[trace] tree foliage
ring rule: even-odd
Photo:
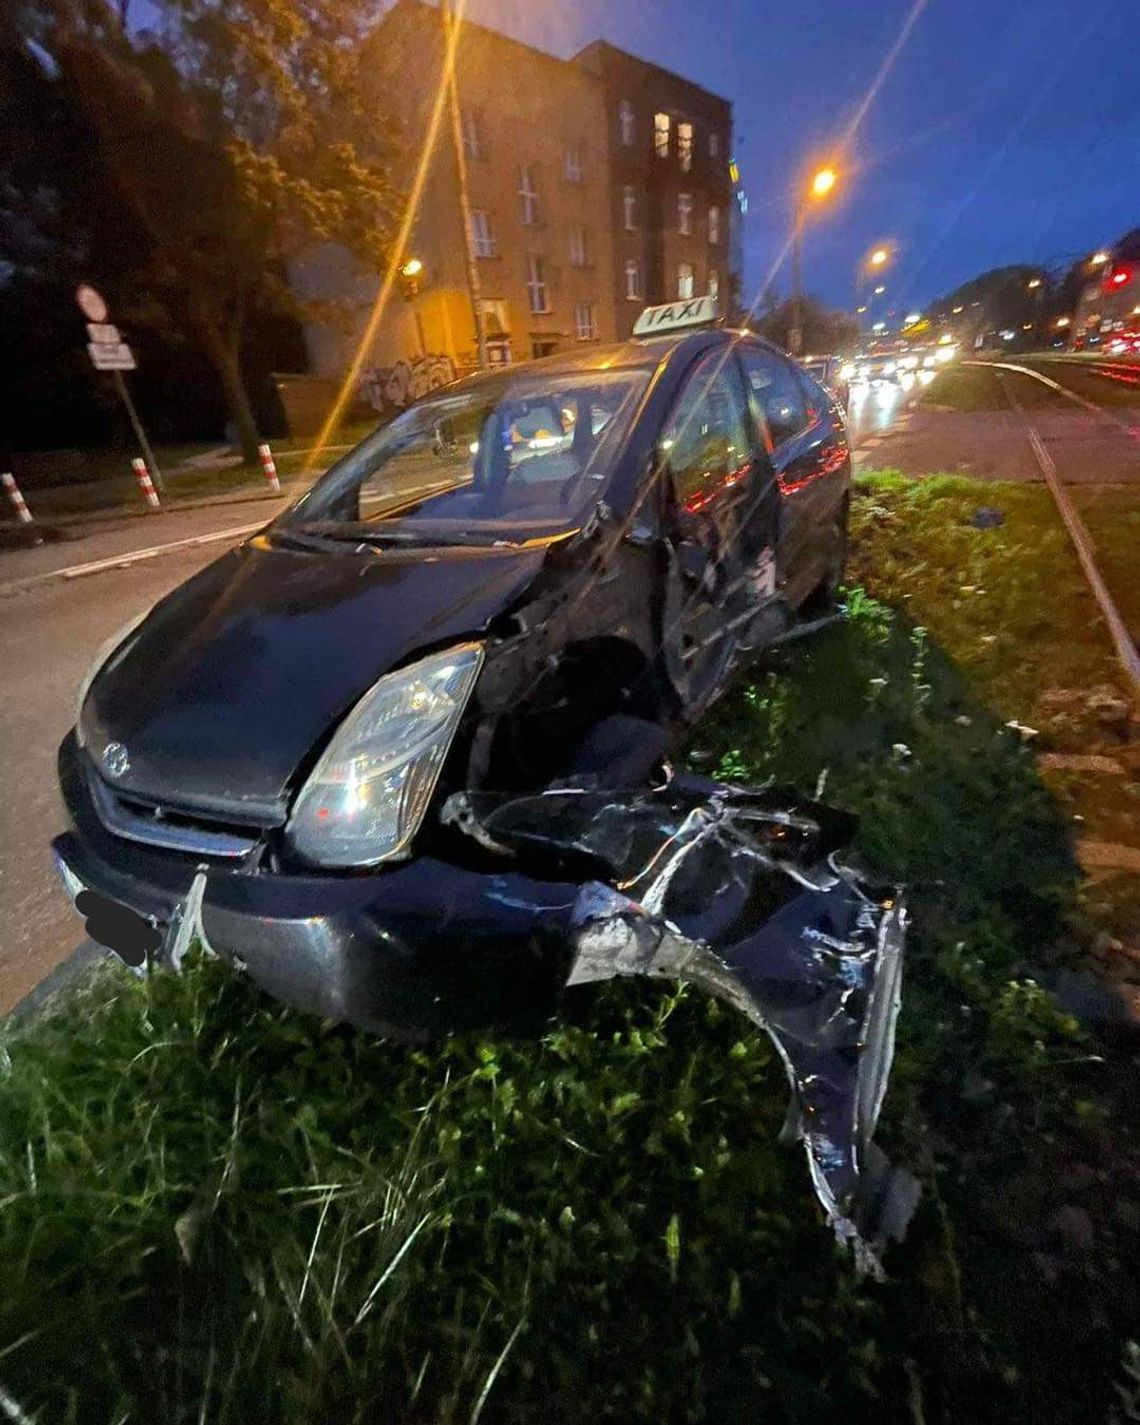
[[[56,111],[70,134],[62,146],[42,131],[29,134],[17,159],[4,162],[4,188],[20,250],[0,256],[35,266],[83,264],[87,278],[108,283],[122,317],[189,332],[218,372],[248,460],[256,458],[257,435],[240,368],[241,331],[254,310],[293,311],[297,304],[287,280],[288,263],[312,243],[335,239],[370,267],[385,261],[399,196],[391,173],[391,148],[385,126],[362,108],[357,74],[362,37],[376,17],[374,7],[349,0],[156,0],[154,28],[132,31],[106,0],[39,0],[20,9],[6,32],[5,62],[38,105],[34,128]]]

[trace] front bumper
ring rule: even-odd
[[[60,784],[76,829],[57,837],[52,846],[60,876],[73,901],[84,888],[136,912],[165,934],[158,961],[168,957],[184,909],[192,899],[193,924],[184,928],[182,942],[195,937],[273,996],[290,1006],[377,1032],[412,1036],[490,1024],[517,1025],[550,1013],[568,976],[572,954],[572,914],[580,885],[510,873],[480,874],[426,856],[378,873],[330,876],[266,873],[147,847],[113,836],[99,821],[84,782],[78,751],[70,738],[60,752]]]

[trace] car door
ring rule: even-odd
[[[770,550],[772,537],[766,528],[766,506],[742,374],[729,347],[721,346],[702,356],[689,373],[658,438],[658,460],[664,477],[667,537],[670,565],[664,614],[663,644],[670,674],[687,703],[698,706],[709,696],[725,673],[735,647],[738,631],[759,599],[773,593],[775,577]],[[768,568],[768,588],[763,588],[765,560]]]
[[[828,576],[835,553],[849,477],[849,455],[842,423],[833,416],[833,402],[821,388],[777,352],[745,342],[740,349],[753,415],[767,449],[779,494],[779,528],[776,555],[777,579],[785,598],[792,607],[799,607]]]

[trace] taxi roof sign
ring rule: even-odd
[[[635,336],[654,335],[669,331],[708,323],[718,319],[720,315],[716,299],[710,295],[703,296],[645,308],[638,317],[631,332]]]

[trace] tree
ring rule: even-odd
[[[39,230],[42,262],[60,261],[76,245],[87,252],[90,279],[106,281],[123,319],[188,331],[217,372],[248,463],[256,462],[258,435],[241,368],[241,336],[252,311],[297,309],[286,275],[290,260],[316,241],[338,241],[369,267],[379,268],[387,258],[397,201],[385,128],[362,110],[357,72],[362,38],[376,18],[376,9],[360,0],[158,0],[156,29],[132,33],[124,25],[125,8],[98,0],[41,0],[23,5],[14,27],[19,41],[45,71],[53,102],[83,139],[79,163],[49,165],[47,187],[24,162],[19,207],[25,242]],[[126,265],[109,250],[114,230],[132,259]]]
[[[808,296],[801,300],[800,321],[804,351],[830,354],[857,346],[860,338],[860,330],[857,318],[845,311],[829,308],[816,298]],[[757,312],[748,323],[751,328],[786,350],[792,322],[792,305],[789,300],[779,303],[769,302],[762,312]]]

